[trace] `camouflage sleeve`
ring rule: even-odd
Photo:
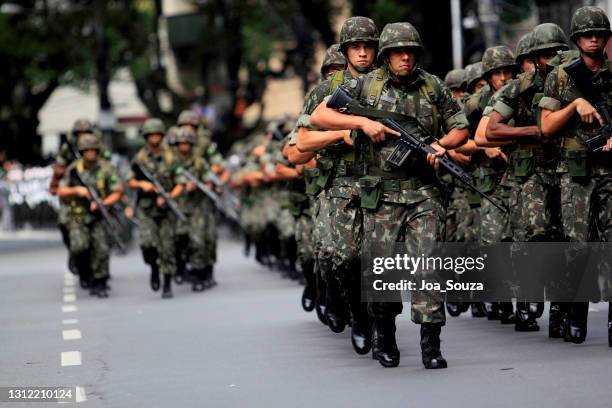
[[[458,103],[453,97],[450,88],[441,80],[436,76],[432,76],[437,83],[440,90],[437,101],[437,106],[443,119],[443,128],[445,133],[449,133],[452,129],[462,129],[467,128],[469,124],[465,114]]]
[[[73,168],[74,170],[74,166],[73,164],[67,167],[66,172],[65,172],[59,183],[60,188],[73,186],[76,185],[75,181],[73,180],[72,173]]]
[[[552,111],[557,111],[561,109],[561,97],[559,93],[559,89],[558,68],[555,68],[547,77],[545,82],[544,91],[544,97],[540,100],[539,105],[540,108]]]
[[[174,185],[183,184],[187,183],[187,181],[188,181],[186,177],[183,173],[184,172],[184,168],[180,163],[176,163],[171,169],[172,179]]]
[[[113,192],[120,191],[122,187],[122,182],[120,177],[116,168],[109,163],[110,170],[107,179],[107,184],[110,191]]]
[[[501,95],[501,90],[496,92],[492,95],[483,111],[483,116],[491,116],[491,115],[495,109],[496,104],[497,104],[500,99]]]
[[[494,96],[491,100],[495,100],[492,105],[492,110],[498,112],[506,121],[513,117],[518,104],[518,100],[520,88],[520,80],[514,79],[507,84],[499,91]]]
[[[311,91],[308,95],[305,102],[302,112],[302,114],[310,115],[314,110],[324,99],[327,96],[329,87],[329,80],[324,80]]]

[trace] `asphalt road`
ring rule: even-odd
[[[395,369],[384,369],[368,356],[356,356],[350,345],[349,333],[334,334],[316,320],[315,314],[302,312],[299,301],[302,287],[245,259],[240,243],[225,239],[220,244],[220,259],[216,271],[218,287],[202,293],[192,293],[187,286],[175,287],[175,298],[166,301],[148,288],[148,274],[138,252],[113,257],[110,299],[100,300],[75,287],[76,282],[65,270],[65,253],[58,244],[18,251],[0,251],[0,386],[76,386],[79,405],[97,407],[415,407],[609,407],[611,397],[612,349],[607,347],[607,304],[591,304],[588,340],[580,346],[546,338],[546,314],[540,321],[541,333],[515,333],[512,327],[469,317],[451,318],[442,333],[443,352],[450,364],[447,370],[425,371],[420,360],[418,329],[405,313],[398,320],[398,343],[401,353],[401,365]],[[57,403],[19,403],[17,407],[57,406]]]

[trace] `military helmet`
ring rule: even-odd
[[[92,150],[101,150],[101,145],[99,140],[94,134],[90,132],[86,132],[80,136],[77,142],[77,147],[79,151]]]
[[[466,76],[466,89],[468,90],[479,80],[483,78],[483,73],[482,62],[476,62],[476,63],[465,66]]]
[[[419,34],[415,27],[412,24],[405,22],[387,24],[383,29],[379,42],[378,60],[380,61],[386,50],[393,48],[411,47],[416,49],[419,54],[421,54],[425,51]]]
[[[340,51],[339,47],[340,48],[339,44],[334,44],[326,50],[325,56],[323,62],[321,66],[321,74],[323,74],[326,69],[333,65],[341,65],[346,67],[347,63],[346,59]]]
[[[516,71],[518,68],[516,64],[514,55],[510,49],[506,46],[494,46],[486,49],[483,55],[482,59],[483,77],[485,77],[494,70],[502,68],[509,68]]]
[[[529,51],[531,47],[532,36],[533,32],[529,32],[522,36],[518,41],[516,47],[516,57],[515,61],[518,65],[521,59],[523,59],[529,56]]]
[[[150,118],[145,121],[142,127],[141,131],[143,136],[146,137],[151,134],[157,134],[164,135],[166,130],[164,124],[160,119],[156,118]]]
[[[379,39],[379,33],[375,23],[372,19],[365,17],[358,16],[354,17],[350,17],[343,23],[340,34],[340,51],[344,53],[346,52],[346,46],[351,43],[358,42],[377,42]]]
[[[177,144],[177,136],[180,128],[177,126],[170,126],[172,127],[168,128],[166,132],[164,137],[167,144],[172,146]]]
[[[86,133],[93,133],[94,129],[93,125],[89,120],[84,118],[80,118],[75,121],[72,128],[72,132],[75,133],[85,132]]]
[[[178,118],[177,123],[178,126],[189,125],[196,127],[199,125],[199,121],[197,116],[193,111],[189,110],[184,110],[179,114]]]
[[[195,144],[196,140],[196,134],[194,130],[190,128],[180,128],[177,133],[176,136],[176,142],[177,144],[182,143],[189,143],[193,145]]]
[[[610,28],[610,22],[605,12],[600,8],[591,6],[587,6],[578,9],[574,14],[571,21],[571,40],[575,42],[577,37],[581,34],[588,32],[602,32],[609,36],[612,32]]]
[[[569,49],[566,36],[561,27],[553,23],[543,23],[545,24],[540,24],[533,29],[532,36],[531,46],[529,50],[530,54],[545,50],[554,49],[560,49],[565,50]]]
[[[464,88],[466,81],[466,71],[463,69],[453,69],[447,73],[444,79],[445,84],[451,89]]]

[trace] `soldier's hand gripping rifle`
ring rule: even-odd
[[[340,87],[338,87],[327,102],[327,106],[342,113],[364,116],[379,119],[382,124],[400,133],[398,139],[399,143],[386,160],[391,163],[397,166],[401,166],[413,151],[423,155],[439,153],[433,147],[408,131],[394,119],[388,117],[396,117],[400,120],[410,120],[415,121],[417,126],[421,126],[417,120],[406,115],[402,115],[394,112],[385,112],[363,107],[357,103],[347,91]],[[463,184],[489,202],[502,212],[507,213],[506,209],[502,207],[475,186],[472,175],[467,172],[457,164],[449,156],[443,156],[437,158],[441,166],[449,173]]]
[[[233,209],[226,209],[223,205],[218,195],[209,188],[201,181],[197,178],[190,172],[187,170],[183,170],[183,175],[185,175],[189,181],[193,182],[197,188],[209,198],[213,203],[217,209],[221,212],[228,218],[234,221],[238,222],[239,219],[238,214],[233,211]]]
[[[602,98],[602,90],[600,84],[593,82],[593,74],[584,64],[583,58],[578,58],[565,66],[564,69],[567,73],[574,81],[578,88],[586,99],[591,103],[605,122],[601,129],[599,134],[587,140],[586,144],[589,150],[593,152],[602,151],[605,146],[612,135],[612,116],[609,111],[605,102]]]
[[[156,194],[160,195],[165,201],[168,206],[181,222],[187,222],[187,218],[183,212],[179,209],[178,205],[175,200],[171,197],[161,184],[145,167],[135,161],[133,165],[133,170],[141,175],[155,186],[156,190]]]

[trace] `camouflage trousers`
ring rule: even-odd
[[[511,236],[510,227],[510,221],[508,213],[502,212],[487,200],[483,199],[479,208],[480,218],[480,232],[479,241],[484,244],[490,244],[510,240]],[[494,192],[487,194],[491,199],[501,207],[508,209],[510,193],[510,186],[504,184],[496,186]]]
[[[509,176],[511,188],[508,205],[510,210],[509,218],[510,222],[509,226],[513,241],[517,242],[546,241],[556,241],[560,236],[561,229],[560,220],[560,194],[558,178],[553,170],[536,166],[535,173],[529,177],[523,178]]]
[[[148,216],[143,210],[139,214],[139,222],[140,244],[145,262],[149,263],[151,260],[147,258],[147,251],[155,250],[156,256],[156,262],[159,267],[160,273],[166,275],[173,275],[176,271],[175,244],[174,246],[176,221],[174,215],[169,213],[163,216],[157,217]]]
[[[449,205],[446,214],[446,222],[445,241],[450,242],[475,242],[479,239],[480,213],[478,207],[472,208],[469,202],[466,191],[459,187],[455,187],[451,195]]]
[[[376,211],[363,210],[364,224],[364,232],[363,249],[367,250],[381,244],[393,244],[399,242],[404,243],[408,254],[430,255],[436,242],[442,241],[445,218],[445,210],[439,197],[425,197],[420,201],[415,201],[408,198],[414,191],[406,190],[401,192],[393,193],[393,197],[386,196]],[[411,301],[411,318],[414,323],[446,323],[444,300],[440,294],[421,292],[417,299],[414,295]],[[396,302],[368,302],[368,312],[372,318],[383,318],[394,317],[402,312],[403,308],[399,294]],[[370,279],[373,273],[370,268],[363,271],[366,279]]]
[[[264,231],[267,223],[267,217],[265,208],[266,204],[265,199],[267,191],[263,189],[257,189],[251,191],[249,199],[249,205],[242,207],[240,217],[241,215],[241,222],[248,234],[256,240]]]
[[[323,190],[315,199],[315,203],[313,207],[313,219],[314,227],[313,232],[315,267],[321,275],[322,279],[326,282],[331,270],[331,260],[333,253],[333,249],[331,231],[331,220],[330,201]]]
[[[215,263],[216,259],[216,232],[213,225],[213,233],[215,237],[214,241],[210,237],[210,219],[212,218],[214,224],[214,215],[210,216],[211,210],[210,206],[203,203],[196,207],[192,214],[188,214],[188,219],[186,223],[177,222],[176,235],[176,239],[180,242],[188,242],[187,247],[188,259],[193,269],[202,269]],[[180,239],[181,235],[186,239]]]
[[[82,259],[89,263],[85,266],[90,269],[93,278],[99,279],[109,277],[109,271],[110,247],[109,237],[104,220],[96,220],[87,224],[78,222],[73,220],[68,224],[70,247],[70,254],[76,259]]]
[[[217,257],[217,244],[218,240],[217,227],[217,211],[213,204],[209,199],[205,199],[202,206],[203,210],[203,217],[204,239],[207,265],[212,265],[216,263]]]
[[[291,212],[290,208],[283,206],[280,210],[275,221],[275,225],[279,232],[279,236],[280,240],[284,241],[295,237],[296,231],[296,222],[295,218]]]
[[[572,242],[612,242],[612,174],[596,174],[585,180],[578,180],[566,173],[561,175],[560,181],[561,191],[561,213],[565,236]],[[599,269],[599,284],[602,297],[608,301],[612,301],[612,265],[607,265]]]
[[[314,261],[314,242],[313,238],[314,224],[313,218],[309,211],[303,211],[296,219],[295,234],[295,238],[297,245],[297,251],[298,261],[301,266],[312,264]]]

